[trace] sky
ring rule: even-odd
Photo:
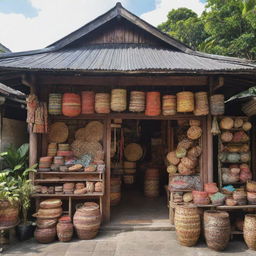
[[[43,48],[58,40],[89,22],[115,6],[117,0],[0,0],[0,42],[14,52],[30,50]],[[176,9],[182,7],[190,8],[200,15],[204,8],[205,0],[119,0],[125,8],[155,26],[165,21],[168,13],[171,9]]]

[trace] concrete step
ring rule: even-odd
[[[101,226],[101,231],[174,231],[175,229],[174,225],[171,225],[169,220],[127,220],[125,221],[115,222],[113,221],[107,224]]]

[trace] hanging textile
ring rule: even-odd
[[[47,133],[48,129],[48,117],[47,104],[44,102],[39,102],[37,96],[33,94],[30,94],[26,100],[27,102],[27,122],[30,126],[32,132],[33,130],[33,133]]]

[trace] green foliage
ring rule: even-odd
[[[28,144],[24,144],[16,150],[13,146],[9,147],[7,151],[0,153],[6,168],[0,172],[0,200],[7,200],[11,203],[19,203],[22,211],[23,223],[27,222],[27,216],[28,210],[30,206],[30,197],[34,190],[34,188],[29,178],[29,173],[34,172],[37,165],[31,166],[33,167],[28,168],[28,155],[29,149]]]
[[[184,8],[173,10],[169,12],[167,21],[158,26],[158,28],[186,44],[192,48],[209,53],[223,55],[252,59],[256,59],[255,41],[256,37],[256,0],[208,0],[207,3],[206,8],[202,15],[199,17],[191,10]]]

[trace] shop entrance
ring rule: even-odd
[[[170,150],[172,146],[172,130],[170,126],[173,121],[165,120],[112,120],[111,164],[111,225],[130,226],[169,226],[170,224],[168,217],[167,196],[166,187],[168,184],[168,174],[166,171],[166,155]]]

